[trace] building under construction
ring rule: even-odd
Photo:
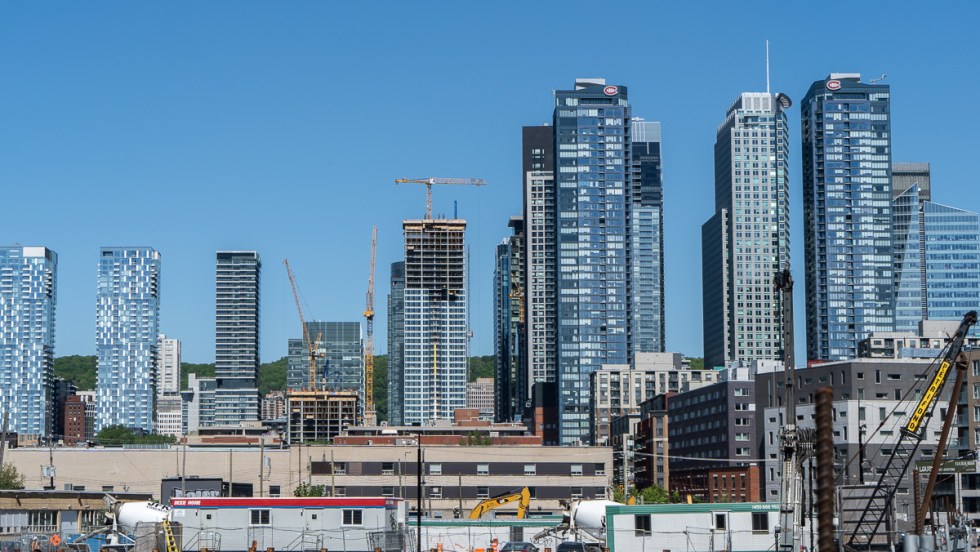
[[[358,392],[345,392],[301,390],[287,392],[288,432],[290,444],[330,441],[347,428],[355,425],[358,409]]]
[[[403,424],[422,423],[437,419],[452,419],[454,410],[466,407],[468,335],[466,300],[466,269],[464,243],[466,221],[458,219],[428,219],[421,220],[404,220],[403,225],[405,244],[403,396]]]

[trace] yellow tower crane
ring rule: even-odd
[[[288,277],[290,282],[302,328],[304,341],[307,347],[309,354],[309,390],[316,392],[318,387],[316,373],[317,359],[319,355],[319,345],[322,338],[322,332],[319,333],[315,341],[311,339],[308,327],[306,323],[294,275],[289,264],[288,259],[284,259],[283,262],[286,268]]]
[[[465,185],[482,186],[486,184],[485,180],[472,178],[443,178],[431,177],[424,179],[395,179],[395,184],[407,183],[426,184],[426,213],[425,220],[432,220],[432,184],[459,185]]]
[[[366,335],[364,368],[365,372],[365,384],[364,388],[365,398],[365,425],[372,426],[377,424],[377,416],[375,411],[373,394],[374,382],[374,342],[373,331],[374,309],[374,294],[377,236],[377,226],[374,226],[372,232],[369,279],[366,297],[366,307],[363,313],[366,321]]]

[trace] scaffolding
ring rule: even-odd
[[[303,391],[290,391],[287,396],[288,430],[290,444],[301,443],[328,442],[345,430],[355,424],[358,408],[358,393],[351,391],[345,392],[301,390]]]

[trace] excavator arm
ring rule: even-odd
[[[517,519],[524,519],[530,503],[530,491],[526,486],[521,490],[492,497],[483,501],[473,508],[469,515],[469,519],[479,519],[488,511],[513,502],[518,502],[518,506]]]

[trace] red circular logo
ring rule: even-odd
[[[830,80],[826,82],[826,87],[828,90],[835,91],[839,90],[841,87],[841,82],[838,80]]]
[[[618,88],[619,87],[610,85],[611,86],[606,86],[603,91],[605,95],[610,96],[614,96],[618,94]]]

